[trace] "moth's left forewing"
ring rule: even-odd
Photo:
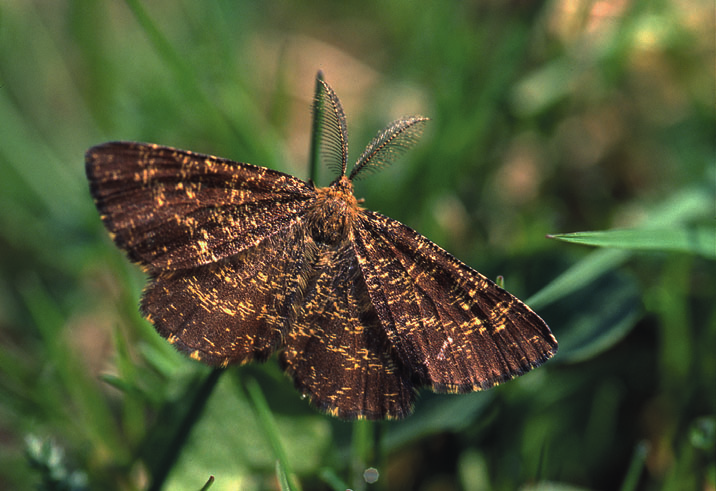
[[[518,299],[407,226],[377,213],[364,210],[354,228],[354,248],[373,304],[403,363],[413,371],[417,384],[429,386],[438,392],[463,392],[488,388],[502,381],[513,378],[541,364],[556,352],[557,342],[542,319]]]

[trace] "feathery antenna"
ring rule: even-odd
[[[398,120],[393,122],[377,134],[357,161],[349,177],[351,181],[361,172],[365,170],[374,170],[390,164],[418,141],[424,129],[424,125],[430,118],[418,115]]]
[[[320,71],[317,76],[317,84],[313,107],[313,129],[315,133],[313,139],[318,141],[319,148],[317,152],[313,148],[313,153],[319,153],[321,160],[326,162],[329,167],[340,169],[340,176],[345,175],[347,162],[347,135],[345,114],[339,99],[330,86],[324,80]]]

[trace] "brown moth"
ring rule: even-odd
[[[527,372],[552,357],[558,344],[543,320],[519,300],[406,225],[362,207],[354,196],[352,181],[360,174],[385,164],[417,141],[428,118],[417,116],[396,120],[378,134],[346,176],[347,145],[345,116],[338,97],[321,78],[313,113],[319,127],[322,155],[340,166],[340,175],[326,188],[271,169],[152,144],[114,141],[91,148],[86,152],[86,171],[94,201],[115,243],[151,276],[141,301],[141,312],[171,344],[194,359],[217,367],[265,360],[278,350],[279,362],[298,390],[320,409],[343,419],[402,418],[411,412],[418,388],[426,387],[436,392],[461,393],[485,389]]]

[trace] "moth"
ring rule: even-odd
[[[92,195],[103,222],[117,246],[148,273],[149,281],[141,300],[141,312],[165,339],[190,357],[216,367],[262,361],[278,351],[278,361],[298,390],[320,410],[343,419],[401,418],[410,414],[420,387],[443,393],[462,393],[486,389],[527,372],[553,356],[558,343],[542,319],[518,299],[411,228],[364,207],[353,194],[353,180],[387,164],[417,141],[428,118],[418,116],[398,119],[379,132],[347,174],[347,123],[339,98],[319,74],[313,109],[322,158],[340,171],[331,184],[324,188],[275,170],[153,144],[114,141],[90,148],[86,154],[86,172]]]

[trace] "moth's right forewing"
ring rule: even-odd
[[[254,246],[284,229],[302,215],[316,196],[312,186],[292,176],[266,168],[157,145],[127,142],[111,142],[91,148],[86,155],[86,170],[91,192],[104,223],[118,246],[127,252],[131,259],[153,271],[188,268],[214,262]]]

